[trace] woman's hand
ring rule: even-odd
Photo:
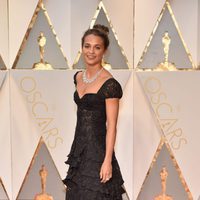
[[[112,179],[112,166],[111,162],[107,161],[104,161],[101,167],[100,172],[100,178],[102,183],[105,183],[110,180],[111,177]]]

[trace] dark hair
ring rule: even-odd
[[[109,45],[109,39],[108,37],[109,31],[108,27],[105,26],[100,24],[97,24],[93,26],[93,28],[86,30],[82,38],[82,46],[83,48],[84,41],[86,36],[93,34],[93,35],[98,36],[102,38],[104,44],[104,48],[107,49]]]

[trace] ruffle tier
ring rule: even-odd
[[[65,163],[69,165],[69,169],[66,177],[63,181],[65,185],[66,185],[68,189],[67,191],[66,200],[122,200],[122,195],[125,191],[122,186],[124,182],[122,178],[118,163],[115,158],[112,163],[113,169],[113,176],[108,182],[104,183],[100,183],[99,173],[102,163],[102,159],[97,157],[92,159],[87,157],[85,147],[85,145],[78,146],[74,144],[69,155],[68,154],[68,159]]]

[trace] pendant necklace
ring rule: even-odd
[[[88,84],[94,82],[100,74],[102,72],[103,68],[103,67],[98,71],[97,71],[95,75],[89,79],[88,79],[86,74],[86,70],[83,71],[82,79],[84,83]]]

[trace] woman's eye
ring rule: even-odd
[[[95,48],[99,50],[102,48],[98,46]]]
[[[84,48],[89,48],[89,45],[85,45]]]

